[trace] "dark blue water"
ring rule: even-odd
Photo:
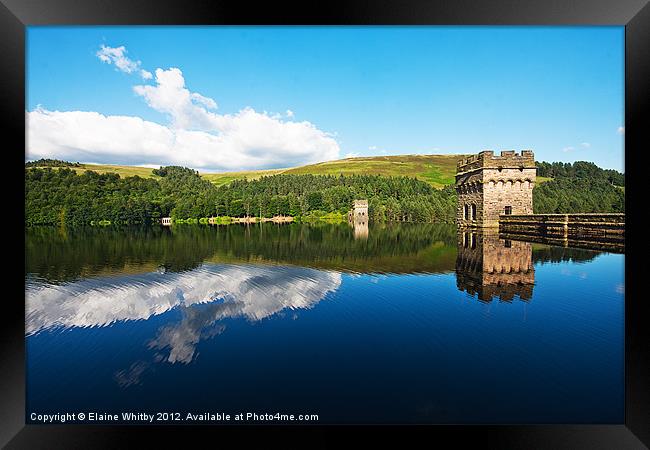
[[[179,412],[183,420],[188,412],[316,414],[320,423],[622,423],[624,390],[624,255],[558,247],[480,236],[467,239],[449,227],[373,227],[361,238],[342,224],[321,227],[258,225],[259,229],[202,227],[147,232],[127,230],[75,232],[28,232],[26,284],[27,410],[29,423],[31,413],[98,412]]]

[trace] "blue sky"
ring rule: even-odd
[[[156,165],[173,163],[213,171],[281,167],[357,155],[473,153],[486,149],[533,149],[537,160],[564,161],[589,160],[605,168],[624,169],[624,27],[140,27],[29,27],[27,34],[27,105],[28,141],[27,158],[50,157],[100,163]]]

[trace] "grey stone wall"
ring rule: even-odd
[[[624,250],[625,234],[625,215],[621,213],[576,213],[572,214],[540,214],[500,216],[499,221],[499,232],[527,236],[543,236],[549,238],[556,238],[561,245],[571,245],[597,243],[602,246],[606,245],[618,250]]]

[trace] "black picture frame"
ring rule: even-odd
[[[340,445],[342,431],[360,431],[364,438],[385,442],[387,437],[398,437],[405,446],[414,439],[434,445],[446,441],[462,446],[468,444],[498,448],[609,449],[646,448],[650,443],[650,342],[647,331],[648,316],[643,288],[644,220],[644,175],[648,129],[642,119],[647,116],[650,97],[650,4],[644,0],[563,0],[551,2],[514,0],[404,1],[329,1],[312,5],[269,2],[254,6],[245,2],[187,0],[183,1],[89,0],[0,0],[0,73],[2,82],[0,108],[6,149],[3,155],[11,159],[7,172],[18,177],[20,165],[24,163],[25,129],[25,27],[32,25],[180,25],[189,24],[232,25],[280,24],[288,25],[625,25],[625,81],[626,211],[627,219],[625,325],[625,423],[610,425],[545,425],[457,426],[353,427],[313,426],[281,427],[221,426],[141,427],[137,426],[25,425],[25,377],[24,286],[17,280],[24,279],[17,263],[9,264],[17,272],[6,278],[16,290],[4,296],[0,348],[0,445],[9,448],[124,448],[135,438],[144,438],[148,446],[157,441],[167,447],[177,442],[185,445],[199,434],[208,434],[219,445],[224,436],[248,444],[254,439],[264,439],[267,444],[307,447]],[[16,187],[21,179],[7,180],[4,197],[7,236],[24,236],[24,226],[19,212],[24,210],[24,196]],[[7,262],[14,258],[13,252],[5,250]]]

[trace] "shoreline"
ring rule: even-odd
[[[294,216],[275,216],[271,218],[261,217],[263,218],[247,216],[242,218],[234,217],[230,219],[230,223],[264,223],[268,222],[279,223],[289,223],[294,222]],[[212,217],[208,219],[208,224],[217,224],[219,217]]]

